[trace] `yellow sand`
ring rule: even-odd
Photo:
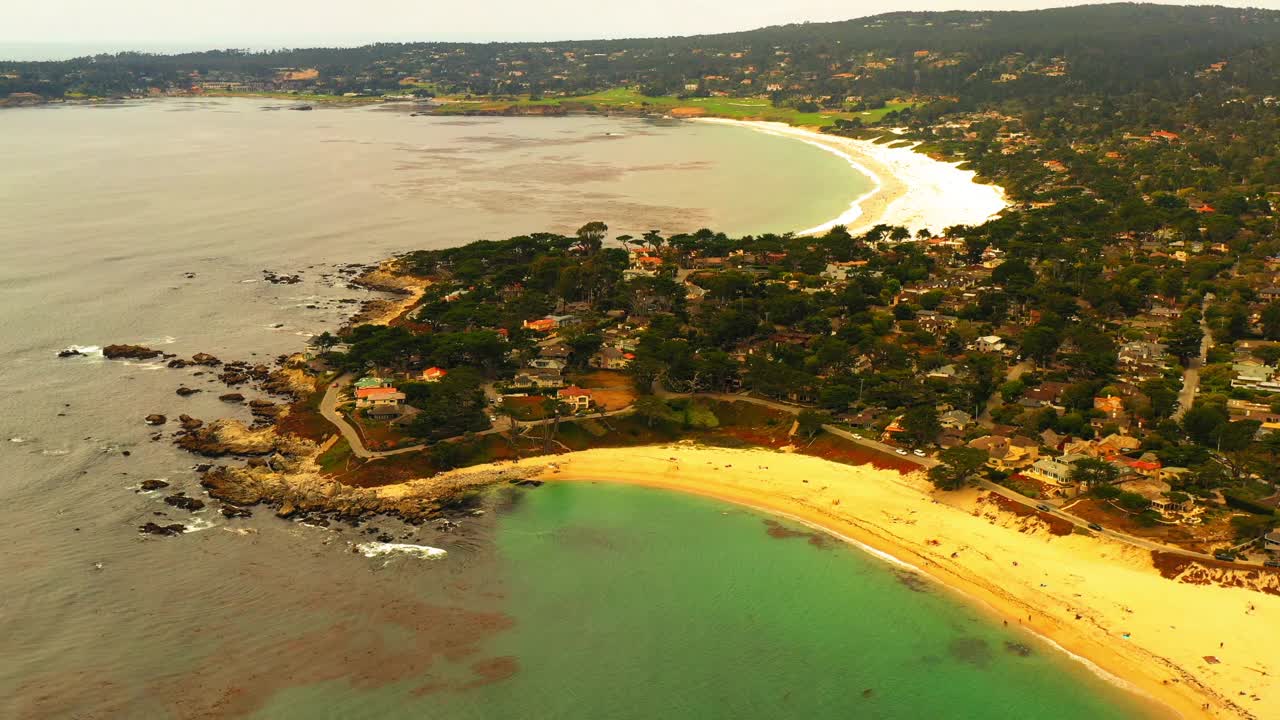
[[[608,481],[659,487],[701,494],[790,516],[855,540],[915,566],[945,584],[988,606],[1008,622],[1028,627],[1170,709],[1169,716],[1280,718],[1280,597],[1248,589],[1188,584],[1160,577],[1146,552],[1099,537],[1052,536],[1039,521],[999,511],[976,490],[940,494],[921,476],[832,463],[811,457],[763,450],[732,450],[681,445],[595,450],[492,466],[527,470],[546,465],[539,478],[550,481]],[[1221,663],[1211,665],[1203,656],[1216,656]]]

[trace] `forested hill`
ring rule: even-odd
[[[56,62],[0,62],[0,94],[29,91],[49,98],[69,93],[104,95],[182,89],[200,82],[249,82],[257,89],[285,89],[369,94],[406,91],[446,94],[575,95],[626,85],[640,86],[649,94],[769,95],[776,104],[816,99],[830,107],[856,99],[914,95],[959,96],[968,101],[997,100],[1067,92],[1123,93],[1138,90],[1167,99],[1194,92],[1197,79],[1209,73],[1254,92],[1276,92],[1280,82],[1280,11],[1129,4],[1116,4],[1017,12],[894,13],[841,22],[796,24],[728,34],[672,38],[532,43],[390,43],[343,49],[314,48],[256,53],[226,50],[168,56],[126,53]]]

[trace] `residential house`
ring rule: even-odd
[[[357,392],[363,389],[390,387],[392,383],[388,380],[379,377],[369,376],[357,380],[353,385]]]
[[[609,370],[622,370],[629,366],[635,356],[631,353],[623,351],[613,347],[605,347],[590,358],[589,363],[592,367]]]
[[[947,429],[962,430],[973,422],[973,418],[969,413],[959,410],[952,410],[942,413],[939,417],[939,421],[942,428]]]
[[[559,371],[563,371],[567,364],[564,360],[553,357],[539,357],[531,360],[528,364],[529,368],[548,369]]]
[[[568,386],[557,391],[557,399],[560,401],[569,405],[576,411],[585,411],[590,410],[593,402],[593,395],[591,390],[582,388],[577,386]]]
[[[975,342],[975,348],[978,352],[989,353],[1003,353],[1006,349],[1006,345],[1001,337],[994,335],[991,335],[978,338]]]
[[[431,383],[439,382],[441,380],[447,375],[447,371],[441,368],[433,366],[422,371],[421,377],[424,382]]]
[[[1016,471],[1031,465],[1039,456],[1038,444],[1027,438],[1016,436],[1012,438],[998,435],[987,435],[968,442],[968,447],[986,451],[988,455],[987,465],[995,469],[1006,472]]]
[[[365,409],[370,417],[380,418],[397,417],[401,414],[406,395],[393,387],[370,387],[356,390],[357,407]]]
[[[529,368],[516,373],[511,383],[513,387],[542,389],[547,388],[560,388],[564,386],[564,380],[558,369],[552,369]]]
[[[1071,478],[1076,462],[1087,457],[1079,454],[1065,454],[1058,457],[1042,457],[1036,460],[1024,474],[1032,478],[1065,486],[1073,484]]]

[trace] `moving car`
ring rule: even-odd
[[[1103,527],[1095,523],[1089,523],[1087,527],[1091,530],[1100,532],[1103,531]]]
[[[1039,510],[1045,512],[1050,512],[1052,511],[1050,507],[1044,504],[1037,504],[1036,507]]]
[[[1214,553],[1214,558],[1221,561],[1229,562],[1233,562],[1235,559],[1234,555],[1228,552],[1219,551]]]

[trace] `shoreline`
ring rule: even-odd
[[[1267,649],[1280,644],[1280,598],[1246,589],[1189,583],[1162,577],[1148,554],[1095,537],[1052,536],[1039,521],[1000,511],[977,489],[937,494],[918,473],[905,475],[864,466],[846,466],[811,457],[764,450],[732,450],[679,444],[593,450],[495,465],[510,472],[540,467],[536,479],[557,482],[616,482],[695,494],[755,509],[809,525],[862,548],[886,562],[918,571],[995,617],[1037,635],[1097,675],[1135,696],[1137,704],[1159,704],[1163,716],[1191,718],[1258,718],[1278,665]],[[1238,618],[1225,619],[1226,611],[1247,608]]]
[[[747,128],[762,133],[801,141],[841,157],[856,171],[871,179],[873,187],[852,200],[848,209],[835,218],[796,233],[801,236],[823,234],[836,225],[845,225],[851,234],[859,234],[878,224],[905,227],[913,233],[925,228],[935,233],[955,225],[979,225],[1011,206],[1003,187],[975,182],[976,173],[916,152],[915,146],[893,148],[870,141],[816,132],[810,129],[778,122],[702,117],[694,121]]]

